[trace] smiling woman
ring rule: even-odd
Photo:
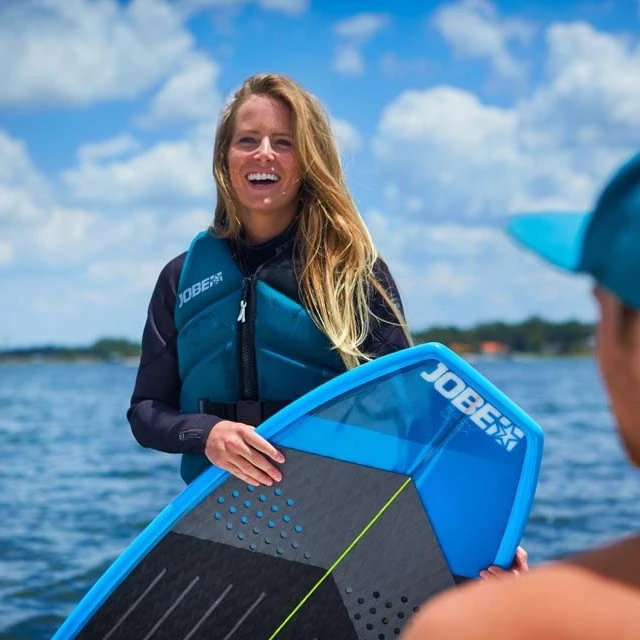
[[[194,239],[188,251],[169,262],[160,275],[151,301],[143,338],[141,362],[128,415],[133,433],[141,445],[182,455],[181,476],[189,483],[212,463],[252,485],[269,485],[282,479],[276,464],[285,460],[281,453],[254,431],[255,427],[284,405],[358,363],[410,346],[397,287],[378,253],[348,191],[328,118],[319,102],[290,78],[264,73],[247,79],[222,112],[214,146],[213,172],[218,194],[213,225]]]

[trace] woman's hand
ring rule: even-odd
[[[282,453],[276,449],[266,440],[255,432],[255,428],[246,424],[222,419],[211,431],[206,441],[205,454],[211,463],[225,470],[250,485],[256,486],[263,485],[271,486],[275,482],[279,482],[282,478],[282,474],[271,462],[283,463],[285,459]]]
[[[507,571],[497,566],[492,566],[487,569],[480,572],[480,578],[485,579],[504,578],[502,577],[514,575],[516,576],[529,571],[528,562],[528,554],[526,550],[519,546],[517,549],[515,557],[511,566]]]

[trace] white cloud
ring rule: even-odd
[[[76,154],[81,163],[88,163],[130,154],[140,148],[140,144],[134,137],[129,134],[123,134],[118,136],[105,140],[99,142],[87,143],[78,148]]]
[[[277,11],[292,15],[301,15],[305,13],[309,6],[309,0],[259,0],[259,4],[263,9]]]
[[[142,126],[147,128],[176,123],[194,121],[215,121],[222,103],[222,99],[216,89],[215,85],[220,70],[219,66],[204,55],[195,55],[185,60],[183,68],[176,71],[165,83],[151,101],[148,112],[138,117],[137,121]]]
[[[369,40],[386,25],[388,21],[388,17],[382,14],[362,13],[341,21],[334,25],[334,30],[336,34],[352,42],[361,44]]]
[[[307,10],[310,4],[309,0],[175,0],[176,9],[182,16],[189,17],[207,9],[214,9],[218,10],[227,9],[237,9],[245,5],[257,4],[261,8],[267,11],[273,11],[295,16],[303,15]]]
[[[369,228],[400,289],[409,323],[414,330],[440,324],[467,326],[476,322],[494,320],[517,321],[541,311],[547,318],[592,317],[593,311],[588,292],[589,285],[587,279],[571,277],[551,269],[541,261],[517,248],[500,229],[456,224],[427,225],[419,221],[404,221],[400,224],[385,212],[372,211],[366,217]]]
[[[37,171],[23,142],[0,131],[0,267],[3,271],[3,293],[8,285],[7,268],[28,266],[28,273],[46,277],[70,268],[77,270],[78,288],[88,286],[88,280],[96,265],[107,263],[114,269],[119,260],[144,261],[147,255],[156,256],[155,263],[159,272],[163,255],[168,258],[183,249],[196,232],[206,227],[212,215],[205,209],[188,209],[178,203],[167,216],[166,208],[154,207],[147,210],[128,206],[124,216],[105,206],[111,201],[107,198],[88,207],[70,206],[64,194]],[[92,167],[98,172],[103,168],[122,163],[112,160],[113,152],[131,145],[124,136],[86,146],[80,154],[85,160],[84,168]],[[99,163],[104,157],[110,160],[104,166]],[[128,282],[119,285],[127,290]],[[110,176],[106,172],[102,177],[106,180]],[[108,190],[109,183],[100,185]],[[179,176],[179,166],[173,170]],[[121,186],[111,182],[111,188]]]
[[[343,156],[354,155],[358,153],[362,146],[362,140],[360,134],[352,124],[345,120],[337,118],[332,118],[331,123],[340,151]]]
[[[336,48],[334,60],[334,67],[338,73],[355,76],[363,73],[366,65],[360,49],[388,23],[388,18],[385,14],[361,13],[336,23],[333,28],[334,32],[343,40]]]
[[[175,201],[212,198],[213,182],[211,166],[213,135],[200,137],[194,134],[192,138],[173,141],[163,141],[130,158],[100,163],[92,162],[81,162],[79,166],[65,172],[61,177],[74,200],[102,205],[141,202],[158,202],[170,199]]]
[[[104,236],[105,230],[98,215],[89,211],[59,207],[53,207],[45,216],[33,233],[33,239],[39,251],[39,261],[53,262],[59,265],[61,260],[67,263],[74,260],[78,254],[77,249],[87,245],[92,238]]]
[[[404,93],[383,111],[373,146],[374,153],[380,163],[382,173],[396,185],[392,193],[397,193],[401,202],[412,196],[423,197],[428,203],[429,214],[458,218],[462,216],[479,216],[497,210],[506,210],[513,192],[510,188],[524,160],[517,146],[518,114],[513,110],[485,107],[473,94],[451,87],[437,87],[424,92],[410,91]]]
[[[509,44],[513,41],[528,43],[533,35],[533,26],[521,19],[501,19],[494,4],[486,0],[461,0],[456,3],[444,5],[437,10],[432,17],[432,23],[459,56],[469,58],[487,59],[497,74],[510,78],[522,77],[525,71],[523,64],[516,59],[509,50]]]
[[[38,252],[33,250],[32,238],[45,216],[46,207],[50,206],[53,195],[51,186],[45,178],[41,176],[33,164],[23,141],[11,137],[0,129],[0,267],[5,267],[27,259],[26,256],[33,256],[29,259],[37,261],[39,257]]]
[[[116,0],[102,0],[98,2],[87,0],[25,0],[21,2],[0,3],[0,103],[9,104],[83,105],[99,100],[134,97],[154,86],[176,68],[193,47],[193,39],[169,3],[158,0],[139,0],[122,5]]]
[[[365,67],[365,63],[359,51],[355,46],[349,45],[338,45],[336,49],[334,61],[334,69],[342,75],[355,76],[361,75],[364,71]]]
[[[0,242],[0,265],[8,265],[12,262],[14,254],[12,245],[6,242]]]
[[[430,70],[430,62],[425,58],[401,58],[394,52],[390,52],[383,55],[380,60],[380,68],[383,73],[394,78],[401,76],[421,76]]]
[[[535,130],[537,144],[585,150],[601,147],[625,147],[640,141],[640,46],[638,42],[598,32],[587,23],[553,24],[545,35],[548,45],[548,82],[522,110],[528,128]]]
[[[618,163],[640,146],[640,54],[637,46],[614,36],[601,34],[584,25],[553,25],[547,33],[549,65],[548,83],[534,91],[531,97],[510,108],[489,106],[469,92],[450,87],[440,87],[403,93],[383,111],[373,146],[382,173],[405,203],[408,197],[422,197],[430,215],[459,218],[498,215],[520,210],[549,209],[583,209],[590,206],[603,181]]]
[[[23,141],[13,138],[0,128],[0,184],[13,187],[22,186],[30,191],[39,192],[48,191],[48,186],[33,164],[26,147]]]

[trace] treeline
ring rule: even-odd
[[[482,352],[486,343],[495,342],[505,346],[507,352],[539,354],[550,353],[564,355],[571,355],[587,353],[591,350],[591,340],[594,329],[592,324],[570,321],[562,323],[548,322],[536,316],[518,324],[509,324],[501,322],[481,324],[465,329],[457,327],[435,327],[413,333],[415,343],[434,341],[442,343],[461,352]],[[17,361],[71,361],[88,360],[113,362],[136,359],[140,357],[140,344],[126,339],[104,338],[87,347],[68,347],[51,345],[45,346],[0,350],[0,362]]]
[[[139,357],[140,351],[140,344],[125,339],[111,338],[104,338],[87,347],[71,347],[50,345],[0,350],[0,362],[5,361],[39,360],[72,361],[86,360],[115,361]]]
[[[593,324],[570,321],[559,323],[548,322],[538,317],[532,317],[518,324],[509,324],[498,322],[482,324],[466,329],[455,327],[434,327],[414,334],[415,342],[437,341],[451,347],[456,346],[458,350],[466,350],[476,352],[481,352],[483,343],[492,342],[503,343],[509,352],[532,353],[549,353],[565,355],[583,354],[591,350],[591,342],[594,330]]]

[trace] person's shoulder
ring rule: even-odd
[[[174,305],[180,278],[186,254],[185,251],[170,260],[166,263],[159,273],[151,299],[151,307],[156,309],[159,304],[161,308],[169,308],[173,314]]]
[[[373,274],[379,279],[381,278],[385,280],[389,279],[393,280],[388,266],[384,259],[379,255],[375,260],[373,267]]]
[[[629,587],[577,566],[566,564],[559,564],[537,569],[517,578],[513,577],[493,582],[483,581],[469,584],[441,595],[428,603],[417,614],[402,640],[442,639],[491,640],[538,640],[542,638],[563,638],[567,640],[628,640],[640,638],[640,620],[637,615],[640,605],[640,591]]]
[[[177,284],[183,267],[186,255],[186,251],[185,251],[168,261],[161,270],[159,276],[158,281],[171,281]]]

